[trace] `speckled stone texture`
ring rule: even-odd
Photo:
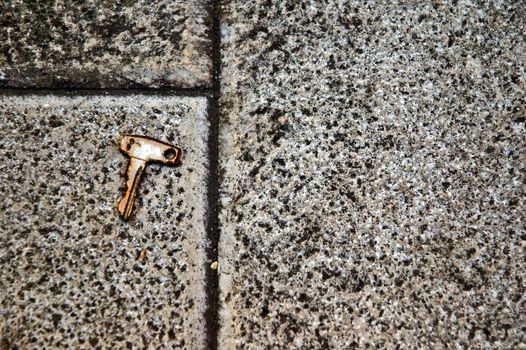
[[[225,1],[222,10],[222,96],[221,165],[224,176],[221,189],[222,225],[219,266],[222,304],[220,349],[457,349],[466,348],[509,349],[526,348],[525,266],[526,108],[526,3],[522,1],[284,1]]]
[[[0,2],[0,86],[25,87],[160,87],[207,87],[211,85],[212,71],[209,31],[210,23],[209,15],[210,7],[208,0],[161,0],[152,2],[148,0],[66,0],[44,1],[22,0],[5,0]]]
[[[156,348],[198,349],[205,347],[204,324],[205,299],[204,278],[206,237],[204,223],[206,203],[207,151],[207,100],[203,98],[157,97],[134,95],[128,97],[108,96],[27,96],[21,97],[0,97],[0,192],[2,196],[0,207],[0,349],[101,348],[115,349]],[[123,222],[115,209],[123,191],[128,157],[118,151],[117,141],[123,133],[144,134],[180,145],[184,153],[181,167],[148,164],[141,186],[134,214],[129,222]]]

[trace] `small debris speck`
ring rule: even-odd
[[[145,248],[143,249],[142,250],[138,258],[138,261],[142,262],[145,259],[147,250]]]

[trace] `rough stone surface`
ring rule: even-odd
[[[210,87],[212,63],[210,57],[209,20],[209,0],[162,0],[153,2],[146,0],[125,0],[109,1],[105,0],[69,1],[64,0],[48,1],[8,0],[0,2],[0,86],[27,87],[156,87],[164,86],[177,87]]]
[[[204,348],[204,317],[205,303],[204,278],[206,238],[204,224],[206,204],[207,148],[207,102],[205,98],[155,97],[140,95],[126,97],[106,96],[30,96],[0,98],[0,192],[2,196],[0,207],[0,338],[0,349],[91,348],[183,348],[187,349]],[[127,157],[117,150],[118,136],[126,133],[144,134],[180,145],[184,151],[182,166],[172,167],[151,164],[146,168],[134,214],[129,222],[123,222],[117,214],[116,205],[123,192]]]
[[[221,162],[224,177],[221,190],[223,208],[219,267],[223,308],[220,349],[341,349],[364,348],[395,349],[526,348],[525,276],[526,100],[526,5],[524,1],[369,1],[229,1],[223,1],[222,36],[223,40]]]

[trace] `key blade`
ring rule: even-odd
[[[126,190],[124,196],[119,203],[117,208],[119,213],[124,220],[128,220],[131,215],[136,197],[137,196],[137,192],[147,161],[131,157],[129,161],[127,169],[127,173]]]

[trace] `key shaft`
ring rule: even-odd
[[[138,189],[147,161],[131,157],[128,164],[127,171],[126,191],[124,196],[121,200],[118,205],[118,210],[124,220],[128,220],[132,212]]]

